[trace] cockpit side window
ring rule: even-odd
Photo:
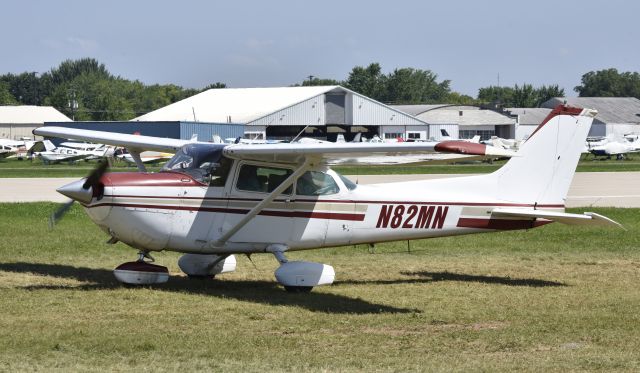
[[[243,191],[269,193],[276,189],[280,184],[293,173],[290,169],[277,168],[265,166],[262,166],[247,164],[241,166],[236,184],[236,188]],[[292,191],[292,187],[288,187],[282,194],[291,194]]]
[[[296,194],[306,196],[314,196],[335,194],[339,192],[339,187],[331,176],[323,172],[317,171],[307,171],[297,180],[296,187]]]
[[[210,175],[210,186],[224,187],[232,165],[233,161],[230,159],[222,156],[218,164],[213,163]]]

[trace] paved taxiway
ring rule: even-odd
[[[567,203],[568,207],[604,206],[619,207],[629,207],[640,208],[640,172],[582,172],[576,174],[570,189]],[[45,201],[61,202],[67,199],[63,196],[57,193],[55,189],[78,178],[0,178],[0,202],[22,202]],[[350,175],[349,178],[362,184],[431,179],[435,178],[468,176],[466,175],[431,175]]]

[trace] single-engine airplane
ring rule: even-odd
[[[234,254],[270,253],[281,263],[274,276],[288,291],[308,291],[315,286],[331,284],[336,276],[333,267],[320,263],[287,260],[286,252],[324,247],[447,236],[496,231],[534,228],[554,221],[567,224],[620,226],[615,222],[596,213],[573,214],[564,212],[566,196],[584,143],[596,111],[560,105],[554,110],[521,147],[518,156],[512,158],[500,169],[490,174],[455,178],[370,185],[357,185],[328,167],[333,161],[360,156],[445,152],[483,155],[489,149],[485,145],[459,141],[371,144],[218,144],[56,127],[44,127],[33,130],[36,135],[58,137],[127,147],[135,159],[144,150],[177,153],[159,172],[108,173],[106,164],[102,164],[87,177],[59,188],[59,192],[71,198],[54,216],[54,221],[75,201],[80,202],[89,216],[110,238],[110,244],[120,241],[139,251],[139,260],[119,265],[114,272],[119,281],[131,284],[150,284],[168,281],[167,267],[151,264],[150,252],[168,250],[184,253],[177,264],[186,275],[210,277],[236,269]],[[138,162],[139,169],[144,170],[143,162]]]

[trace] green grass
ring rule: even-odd
[[[44,177],[48,178],[55,177],[83,177],[90,173],[92,169],[96,167],[97,161],[78,161],[71,164],[67,162],[54,164],[45,164],[39,160],[29,160],[5,159],[0,161],[0,178]],[[110,169],[117,172],[136,171],[137,169],[134,165],[130,165],[122,161],[117,161]],[[155,165],[151,165],[146,167],[150,171],[158,171],[161,166]]]
[[[398,174],[455,174],[488,173],[494,171],[503,165],[505,161],[498,161],[491,164],[487,163],[472,163],[449,165],[439,164],[416,166],[407,165],[387,166],[344,166],[332,167],[337,171],[346,175],[375,175]],[[28,161],[11,160],[0,160],[0,178],[7,177],[85,177],[95,165],[95,161],[87,162],[82,161],[72,164],[65,163],[45,165],[40,160]],[[594,159],[590,156],[584,156],[577,168],[577,172],[607,172],[640,171],[640,159],[635,158],[627,159],[621,161],[601,159]],[[116,171],[135,171],[136,167],[119,162],[111,170]],[[146,166],[149,171],[156,171],[161,167],[157,165]]]
[[[335,285],[317,288],[310,294],[288,294],[275,283],[273,272],[278,265],[272,255],[253,255],[253,264],[245,257],[238,257],[238,271],[211,281],[189,281],[177,270],[177,253],[158,253],[155,258],[173,273],[168,284],[141,288],[124,288],[115,281],[110,271],[120,263],[135,259],[135,251],[123,245],[105,245],[106,237],[76,205],[52,233],[46,229],[46,221],[55,204],[0,204],[0,371],[48,370],[71,371],[135,370],[170,371],[427,371],[431,370],[482,371],[638,371],[640,367],[640,311],[640,209],[593,209],[623,223],[628,231],[588,228],[571,228],[556,224],[533,230],[465,236],[412,242],[408,253],[406,242],[382,244],[372,249],[362,246],[295,252],[288,257],[329,263],[336,268],[337,278]]]

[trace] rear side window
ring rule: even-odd
[[[236,185],[236,188],[243,191],[269,193],[276,189],[280,184],[292,174],[292,171],[288,169],[277,168],[245,164],[241,166]],[[289,187],[282,193],[287,194],[291,194],[292,187]]]
[[[296,185],[296,195],[312,196],[327,195],[334,194],[339,192],[339,187],[331,176],[325,173],[316,171],[308,171],[298,178]]]

